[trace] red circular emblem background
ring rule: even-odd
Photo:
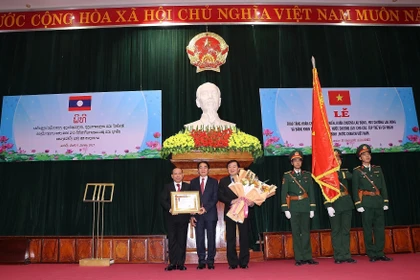
[[[216,34],[211,32],[205,32],[197,35],[191,40],[186,48],[187,53],[191,64],[197,67],[197,73],[202,71],[209,70],[220,72],[220,66],[224,64],[228,55],[229,47],[226,43],[223,38]]]

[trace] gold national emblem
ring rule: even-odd
[[[197,35],[191,40],[186,48],[187,53],[191,64],[197,67],[197,73],[202,71],[209,70],[220,72],[220,66],[224,64],[228,55],[229,47],[226,43],[223,38],[216,34],[211,32],[205,32]]]

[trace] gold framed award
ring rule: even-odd
[[[171,213],[174,214],[188,214],[195,213],[199,212],[200,208],[200,200],[199,191],[183,191],[177,192],[173,191],[175,192],[171,192]]]

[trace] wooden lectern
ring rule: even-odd
[[[105,203],[111,203],[113,198],[114,190],[114,183],[87,183],[85,189],[84,197],[82,202],[91,202],[93,206],[92,225],[92,258],[88,258],[79,260],[79,266],[109,266],[114,263],[114,260],[110,258],[103,258],[103,247],[104,225],[104,207]]]

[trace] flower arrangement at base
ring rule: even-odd
[[[268,198],[272,196],[276,193],[277,186],[273,185],[269,185],[264,182],[261,182],[255,174],[250,170],[246,171],[241,169],[240,172],[235,179],[235,183],[231,183],[229,187],[238,197],[235,203],[231,205],[231,207],[226,216],[236,222],[243,223],[244,219],[248,217],[248,208],[249,204],[253,203],[259,206]]]
[[[193,151],[198,151],[214,153],[222,153],[231,151],[242,152],[250,152],[255,160],[263,155],[261,142],[255,137],[245,133],[236,128],[213,127],[213,128],[196,129],[190,130],[186,129],[168,138],[163,142],[163,146],[161,150],[161,154],[162,158],[166,158],[171,154],[187,153]]]

